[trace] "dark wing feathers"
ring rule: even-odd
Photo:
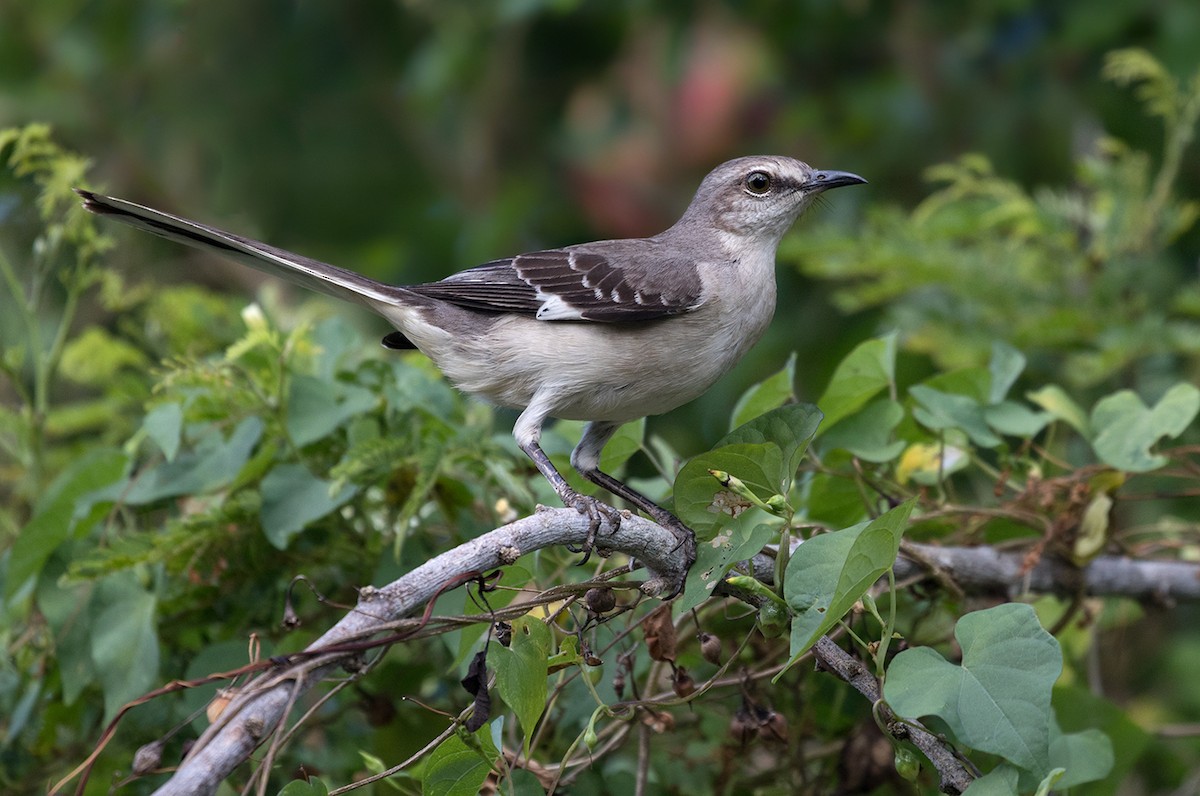
[[[503,259],[490,262],[458,273],[437,282],[416,285],[409,288],[411,292],[468,308],[487,311],[535,315],[543,302],[538,296],[535,288],[523,280],[512,266],[512,259]]]
[[[535,252],[484,264],[438,281],[407,288],[415,293],[473,309],[525,314],[546,320],[577,320],[611,322],[650,320],[689,311],[701,305],[702,286],[694,261],[663,255],[652,240],[616,241]]]

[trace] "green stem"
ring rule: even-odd
[[[1138,249],[1143,250],[1148,246],[1150,237],[1161,222],[1161,215],[1169,200],[1172,188],[1179,174],[1184,153],[1194,137],[1196,124],[1200,118],[1200,89],[1192,93],[1182,107],[1175,123],[1167,126],[1163,161],[1156,177],[1143,215],[1144,223],[1138,239]]]
[[[41,336],[37,321],[34,302],[28,298],[8,256],[0,250],[0,272],[13,298],[13,305],[26,331],[26,355],[34,370],[33,388],[31,392],[22,381],[18,372],[6,368],[24,404],[22,413],[26,421],[26,443],[20,457],[30,480],[31,493],[36,493],[40,483],[42,466],[41,456],[43,419],[39,419],[39,385],[45,381],[42,372],[44,363],[41,353]]]
[[[886,668],[886,657],[895,628],[897,607],[895,579],[894,570],[890,567],[887,572],[889,588],[889,609],[887,621],[884,626],[880,641],[874,657],[877,675],[882,682],[885,676]]]
[[[775,592],[784,597],[784,579],[790,558],[790,540],[792,529],[790,524],[785,524],[783,527],[775,559]]]

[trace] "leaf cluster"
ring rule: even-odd
[[[461,589],[438,599],[438,632],[395,647],[313,706],[277,759],[279,770],[320,769],[331,782],[389,771],[386,787],[474,793],[490,778],[515,791],[618,792],[652,780],[663,790],[744,792],[784,782],[817,793],[867,759],[876,785],[909,777],[930,793],[939,781],[873,708],[830,677],[798,664],[821,636],[834,636],[862,659],[900,723],[924,721],[984,773],[979,789],[1004,793],[1091,782],[1138,765],[1151,740],[1114,705],[1083,692],[1087,651],[1107,632],[1131,629],[1140,613],[1084,597],[995,605],[1016,594],[970,594],[950,571],[896,584],[891,565],[911,544],[1002,545],[1083,565],[1103,554],[1193,556],[1197,537],[1195,435],[1200,393],[1189,378],[1196,296],[1170,272],[1170,245],[1196,218],[1195,204],[1165,193],[1146,156],[1115,145],[1080,165],[1080,187],[1067,192],[1027,191],[973,156],[934,171],[943,186],[912,213],[882,210],[856,238],[830,233],[808,266],[858,281],[840,294],[847,309],[887,303],[902,329],[861,343],[840,362],[815,405],[799,400],[796,358],[743,394],[713,450],[688,458],[639,423],[626,426],[604,452],[608,471],[648,457],[636,486],[664,500],[700,535],[700,558],[675,609],[649,608],[623,580],[604,601],[581,598],[623,560],[580,571],[554,550],[523,557],[487,596]],[[458,397],[422,359],[382,356],[367,335],[339,320],[275,321],[289,316],[270,296],[244,309],[203,291],[129,285],[95,258],[106,244],[67,207],[67,180],[80,176],[81,162],[34,127],[4,137],[27,184],[57,197],[29,244],[0,264],[20,326],[5,327],[5,376],[18,400],[0,431],[17,464],[4,470],[6,547],[0,581],[8,662],[0,693],[8,734],[31,752],[7,761],[3,776],[22,788],[83,757],[105,718],[163,680],[199,676],[306,645],[313,632],[275,628],[282,605],[308,625],[326,625],[330,608],[288,597],[296,573],[336,600],[554,498],[485,408]],[[1112,74],[1143,85],[1143,99],[1185,145],[1193,93],[1128,54],[1113,59]],[[475,733],[435,712],[464,717],[472,698],[452,685],[484,646],[495,679],[492,712]],[[197,692],[144,706],[132,736],[190,724],[210,694]],[[562,470],[577,428],[564,423],[543,438]],[[932,363],[913,377],[901,350],[927,353]],[[1155,745],[1154,752],[1186,767],[1187,755]],[[96,778],[123,767],[110,749]],[[316,781],[285,786],[285,792],[324,792]],[[1100,385],[1130,375],[1134,390]],[[490,629],[502,609],[511,632]]]
[[[1120,84],[1136,83],[1146,113],[1160,118],[1165,126],[1163,158],[1156,167],[1149,156],[1107,136],[1075,162],[1074,186],[1028,188],[997,173],[986,155],[970,154],[926,170],[936,190],[910,211],[880,206],[853,235],[827,230],[785,247],[783,257],[796,261],[806,274],[837,282],[836,301],[845,312],[885,306],[888,325],[903,329],[905,348],[927,355],[944,368],[983,362],[994,339],[1005,339],[1028,354],[1039,376],[1062,378],[1073,389],[1133,380],[1151,386],[1173,372],[1197,373],[1200,348],[1200,289],[1186,260],[1172,245],[1200,219],[1200,202],[1176,195],[1175,188],[1200,115],[1200,72],[1182,86],[1144,50],[1122,50],[1110,54],[1103,73]]]

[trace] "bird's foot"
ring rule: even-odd
[[[597,535],[601,525],[607,523],[611,531],[615,531],[620,527],[621,519],[621,512],[613,507],[593,497],[573,492],[563,496],[564,503],[569,507],[574,508],[589,518],[589,529],[583,545],[578,548],[568,545],[567,549],[574,553],[583,553],[583,557],[578,563],[578,567],[586,564],[595,548]]]
[[[681,593],[684,587],[687,573],[695,562],[697,555],[697,543],[694,531],[673,514],[659,507],[658,511],[649,512],[655,523],[668,530],[676,538],[676,545],[671,552],[682,551],[685,561],[681,576],[673,586],[673,591],[663,599],[669,600]]]

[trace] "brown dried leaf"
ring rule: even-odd
[[[669,604],[663,604],[648,616],[643,623],[643,631],[648,653],[652,659],[657,661],[674,662],[676,658],[677,640],[675,629],[671,617],[671,608]]]

